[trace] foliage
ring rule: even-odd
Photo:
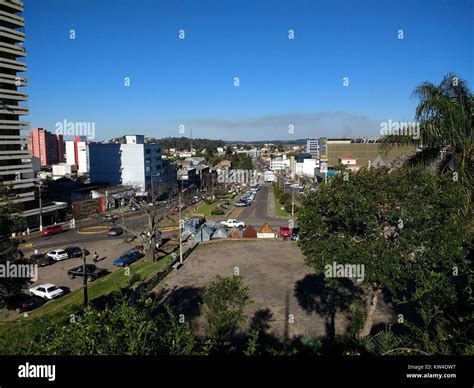
[[[243,283],[242,277],[238,276],[222,277],[218,276],[217,279],[210,283],[206,289],[203,298],[203,310],[207,323],[208,333],[211,337],[223,342],[229,339],[246,319],[243,313],[245,307],[250,303],[250,299],[248,295],[249,287]]]
[[[162,353],[172,355],[192,355],[195,351],[197,344],[197,339],[189,322],[181,322],[169,305],[166,305],[164,314],[158,317],[160,337],[160,347]]]
[[[136,309],[123,300],[112,307],[107,306],[103,311],[88,307],[79,315],[75,316],[65,323],[52,326],[42,335],[37,337],[31,350],[32,354],[63,355],[136,355],[151,354],[155,353],[158,334],[158,329],[155,323],[147,313]]]
[[[318,192],[309,195],[299,216],[300,236],[299,244],[309,263],[320,273],[324,273],[327,265],[335,263],[364,265],[365,272],[362,287],[371,290],[383,289],[398,303],[409,304],[421,317],[428,306],[441,310],[457,301],[456,284],[458,277],[466,273],[468,266],[466,258],[469,230],[462,211],[463,201],[460,197],[461,185],[446,176],[435,177],[423,168],[404,168],[390,172],[386,169],[363,169],[355,173],[349,173],[349,181],[344,181],[342,176],[338,175],[327,184],[323,184]]]
[[[472,191],[474,167],[474,149],[472,141],[473,137],[474,117],[472,110],[474,99],[473,95],[466,82],[454,74],[450,73],[445,75],[439,86],[429,82],[423,82],[414,89],[413,95],[419,98],[419,105],[417,106],[415,118],[420,124],[420,139],[415,139],[410,136],[388,135],[382,140],[388,149],[393,145],[414,144],[422,144],[422,149],[411,157],[407,162],[412,165],[417,164],[426,165],[437,163],[437,168],[440,173],[449,173],[458,172],[465,189],[463,193],[469,202],[472,195]]]
[[[19,240],[9,239],[16,226],[23,223],[17,218],[10,215],[16,210],[10,205],[2,205],[0,208],[0,265],[6,269],[8,264],[25,264],[28,262],[21,257],[23,257],[22,252],[18,249]],[[24,289],[28,287],[31,283],[30,278],[20,277],[0,277],[0,304],[7,303]],[[9,198],[9,194],[6,188],[0,188],[0,202],[7,200]]]

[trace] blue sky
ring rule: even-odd
[[[294,139],[316,136],[345,136],[378,135],[381,123],[389,120],[412,121],[417,101],[410,96],[413,88],[422,81],[439,82],[445,73],[454,72],[473,85],[473,1],[398,1],[344,0],[327,1],[275,0],[270,1],[198,0],[25,0],[26,41],[29,83],[28,87],[31,125],[55,131],[55,123],[64,121],[95,123],[97,140],[101,140],[129,133],[140,133],[153,137],[180,136],[179,125],[184,125],[186,137],[191,127],[195,137],[235,140]],[[289,29],[294,30],[294,40],[287,39]],[[124,77],[130,77],[130,87],[124,86]],[[180,29],[185,30],[185,39],[179,40]],[[343,77],[349,77],[349,86],[343,86]],[[239,77],[240,85],[234,87],[234,77]],[[398,39],[398,30],[403,30],[403,39]],[[75,39],[70,39],[70,30],[75,31]],[[289,133],[289,125],[294,125],[294,133]]]

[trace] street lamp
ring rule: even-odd
[[[182,228],[183,224],[182,217],[182,213],[181,198],[182,192],[183,194],[185,190],[183,190],[183,180],[181,180],[181,189],[179,192],[179,206],[178,204],[179,210],[179,230],[180,258],[180,263],[181,265],[183,261],[182,244]]]
[[[38,188],[39,207],[39,230],[41,231],[43,230],[43,226],[42,207],[42,182],[43,181],[39,180],[36,187]]]

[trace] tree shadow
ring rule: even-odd
[[[176,315],[184,314],[188,321],[201,315],[201,305],[203,301],[203,289],[198,287],[188,286],[183,287],[176,287],[171,290],[164,288],[158,293],[151,297],[156,301],[153,310],[153,315],[158,315],[164,313],[164,307],[167,303],[171,308]]]
[[[335,284],[330,286],[323,275],[310,274],[295,283],[294,290],[294,294],[303,310],[308,314],[316,313],[322,316],[325,322],[326,334],[329,339],[334,339],[336,336],[335,325],[336,313],[347,310],[355,299],[362,297],[363,293],[361,289],[355,285],[351,280],[346,278],[332,279]]]

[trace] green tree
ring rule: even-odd
[[[22,252],[18,249],[19,240],[14,240],[10,238],[12,232],[18,232],[19,228],[23,230],[25,225],[23,219],[11,215],[18,210],[12,205],[7,204],[0,206],[0,265],[5,268],[10,264],[26,264],[27,262],[23,258]],[[0,279],[0,302],[4,302],[8,303],[10,299],[14,297],[20,293],[31,284],[30,278],[20,277],[1,276]],[[2,187],[0,190],[0,202],[7,201],[10,197],[8,188]]]
[[[466,273],[468,265],[466,258],[469,233],[468,225],[462,212],[463,202],[460,198],[461,185],[447,176],[434,176],[423,168],[404,168],[390,172],[386,169],[363,169],[355,173],[350,173],[347,181],[339,174],[328,183],[321,185],[319,191],[308,196],[299,215],[300,237],[299,243],[309,263],[320,273],[324,273],[333,263],[364,265],[364,278],[362,285],[369,293],[366,318],[360,336],[366,336],[370,333],[376,308],[382,291],[386,291],[398,303],[409,303],[423,318],[423,306],[430,306],[430,311],[439,311],[457,300],[455,283],[458,276]]]
[[[246,318],[243,312],[245,307],[251,302],[248,293],[249,287],[243,283],[243,279],[239,276],[219,277],[208,285],[203,296],[203,310],[207,323],[209,336],[223,343],[230,338],[244,321]]]
[[[454,74],[449,72],[438,85],[428,82],[423,82],[414,89],[413,95],[419,98],[419,103],[416,109],[415,119],[420,123],[420,139],[416,139],[411,136],[388,135],[382,140],[388,148],[395,145],[412,144],[422,144],[422,149],[409,158],[408,163],[412,165],[417,164],[428,165],[438,160],[437,167],[440,173],[450,173],[457,172],[464,185],[466,194],[470,199],[472,192],[474,165],[473,130],[474,117],[473,112],[474,97],[466,82]]]
[[[83,313],[71,318],[68,322],[50,326],[45,333],[39,333],[27,354],[52,355],[146,355],[153,354],[157,351],[159,342],[159,332],[157,326],[146,311],[141,311],[134,307],[129,305],[125,299],[112,306],[108,306],[103,310],[87,307]]]

